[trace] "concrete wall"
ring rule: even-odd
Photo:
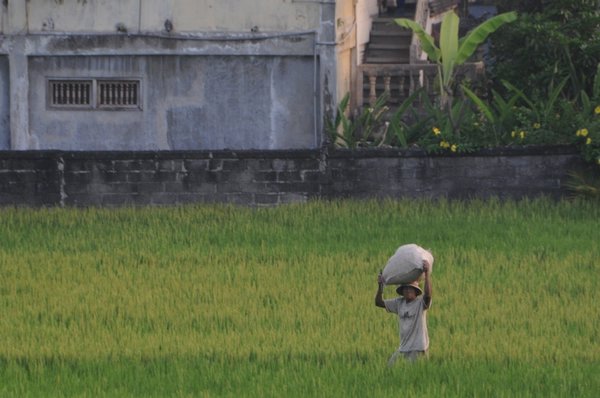
[[[346,60],[338,73],[338,33],[335,16],[340,12],[341,20],[353,21],[353,3],[315,0],[257,0],[252,2],[195,0],[15,0],[0,4],[0,83],[0,149],[27,150],[111,150],[296,149],[317,148],[321,145],[323,120],[328,111],[334,108],[339,97],[338,83],[347,86],[352,69]],[[51,78],[135,78],[142,82],[142,104],[137,111],[116,111],[51,110],[47,103],[47,81]],[[352,52],[352,37],[344,43],[343,58]],[[8,113],[4,107],[4,98],[9,98]]]
[[[100,56],[30,57],[29,62],[30,86],[30,113],[36,116],[30,119],[30,139],[36,149],[93,150],[177,150],[243,148],[267,149],[286,148],[311,148],[317,145],[313,129],[314,117],[314,60],[312,56],[263,56],[251,57],[229,56],[164,56]],[[128,111],[49,109],[44,94],[47,77],[62,78],[119,77],[141,79],[143,103],[141,108]]]
[[[356,7],[356,27],[357,43],[356,64],[359,65],[363,63],[363,56],[366,46],[370,39],[370,33],[372,25],[372,19],[378,16],[378,0],[357,0]]]
[[[428,156],[422,152],[390,150],[327,151],[323,150],[265,151],[70,152],[54,151],[0,152],[0,205],[49,206],[88,206],[167,205],[214,202],[256,206],[270,206],[293,202],[304,202],[314,198],[328,199],[341,198],[365,199],[384,198],[439,198],[462,199],[497,197],[505,199],[533,198],[543,195],[559,199],[570,193],[565,186],[570,171],[587,169],[576,149],[567,147],[549,148],[517,148],[498,151],[483,151],[463,156],[446,155]]]
[[[40,32],[44,31],[89,33],[94,32],[114,32],[117,24],[121,24],[130,32],[154,32],[164,30],[164,24],[167,19],[171,21],[174,31],[179,32],[218,32],[248,32],[255,27],[264,32],[318,29],[320,22],[320,1],[265,0],[240,1],[236,0],[67,0],[27,0],[27,24],[29,32]]]
[[[337,3],[335,25],[336,23],[336,72],[337,76],[336,85],[336,98],[343,98],[347,93],[351,91],[354,84],[354,78],[356,62],[356,48],[357,28],[356,1],[343,1]]]

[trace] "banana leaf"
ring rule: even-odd
[[[454,68],[457,63],[458,49],[459,39],[458,41],[459,24],[460,18],[453,12],[451,12],[446,14],[442,22],[440,34],[440,46],[442,66],[442,81],[444,86],[448,86],[452,77]]]
[[[435,41],[433,37],[425,31],[421,25],[410,19],[404,18],[397,18],[399,19],[394,19],[395,23],[402,27],[410,29],[416,34],[419,39],[421,43],[421,47],[428,56],[430,60],[437,63],[441,57],[441,52],[439,48],[435,45]]]
[[[484,115],[489,122],[493,124],[496,123],[496,119],[490,107],[482,100],[472,91],[465,86],[461,85],[462,89],[465,94],[474,102],[477,107]]]
[[[465,36],[459,42],[458,54],[456,58],[456,64],[460,65],[467,61],[467,59],[471,57],[479,45],[485,41],[489,35],[505,24],[514,21],[517,17],[517,13],[513,11],[497,15],[487,20],[476,27]]]

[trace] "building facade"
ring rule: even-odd
[[[340,97],[350,90],[358,56],[356,51],[357,9],[372,8],[377,0],[255,0],[249,1],[211,0],[9,0],[0,5],[0,150],[158,150],[289,149],[315,148],[321,146],[323,120],[332,110]]]

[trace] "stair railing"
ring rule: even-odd
[[[356,92],[357,106],[369,105],[373,106],[379,97],[385,94],[388,99],[388,105],[393,108],[418,90],[423,89],[433,102],[439,94],[436,80],[438,71],[437,65],[429,63],[418,63],[416,64],[364,64],[359,66],[359,72],[357,76],[357,88]],[[478,81],[484,77],[484,67],[482,61],[462,64],[457,71],[457,81],[462,81],[466,79],[473,81]]]

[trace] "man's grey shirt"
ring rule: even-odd
[[[429,341],[426,318],[426,313],[427,307],[422,296],[418,296],[412,302],[407,302],[404,297],[399,297],[394,299],[384,300],[387,311],[398,315],[400,336],[400,345],[399,352],[426,351],[429,347]]]

